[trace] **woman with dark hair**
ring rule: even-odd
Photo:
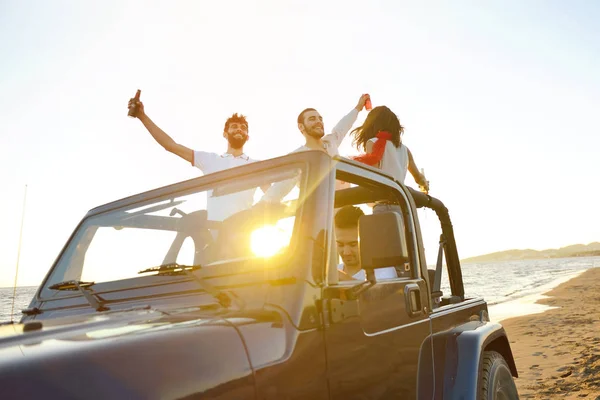
[[[353,143],[360,151],[361,147],[366,153],[355,157],[354,159],[382,170],[393,177],[403,184],[408,170],[422,190],[428,193],[429,183],[417,167],[410,150],[403,144],[401,139],[404,129],[395,113],[385,106],[379,106],[372,109],[362,125],[351,132],[354,137]]]

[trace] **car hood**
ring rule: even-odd
[[[78,315],[38,321],[33,320],[23,323],[8,324],[0,326],[0,362],[4,359],[7,351],[16,346],[45,345],[50,341],[91,341],[106,338],[127,336],[137,332],[162,330],[166,326],[173,327],[185,322],[193,321],[198,324],[205,324],[220,318],[200,310],[191,311],[177,310],[159,310],[146,307],[122,311]]]
[[[0,326],[0,398],[145,398],[181,398],[202,396],[208,393],[210,398],[220,398],[233,391],[242,398],[254,397],[254,377],[247,350],[237,325],[253,325],[272,324],[273,317],[258,317],[251,312],[234,315],[194,308],[169,310],[141,309],[71,317]]]

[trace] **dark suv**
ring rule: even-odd
[[[36,293],[19,324],[0,325],[0,398],[123,399],[470,399],[518,399],[513,377],[518,374],[503,326],[489,320],[485,300],[466,296],[452,226],[445,206],[438,200],[404,186],[377,170],[343,158],[331,158],[322,152],[306,151],[234,168],[129,197],[91,210],[74,231]],[[349,279],[339,270],[333,221],[336,210],[348,204],[366,210],[359,222],[360,261],[366,280]],[[441,223],[440,254],[435,268],[427,269],[417,212],[419,206],[434,209]],[[223,220],[213,220],[206,206],[208,196],[221,197],[219,203],[235,211]],[[376,279],[375,270],[392,266],[399,272],[396,278]],[[441,292],[442,258],[446,260],[449,293]],[[371,214],[373,203],[393,204],[397,210]],[[277,201],[264,201],[261,189],[269,186]],[[252,205],[243,205],[241,199],[253,199]]]

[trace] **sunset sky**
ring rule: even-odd
[[[160,147],[137,120],[127,118],[127,101],[140,87],[147,114],[178,142],[198,150],[224,152],[223,123],[234,111],[248,115],[250,138],[245,153],[262,160],[289,152],[303,143],[295,122],[299,111],[312,106],[322,113],[327,131],[354,106],[362,93],[371,93],[373,105],[386,105],[396,112],[405,128],[404,141],[431,182],[431,194],[441,199],[450,210],[461,258],[515,248],[540,250],[600,240],[600,121],[600,1],[433,1],[429,2],[332,0],[324,1],[109,1],[93,2],[0,0],[0,163],[2,191],[0,207],[4,214],[0,226],[0,287],[13,285],[24,188],[29,185],[18,285],[38,285],[76,225],[90,208],[136,193],[200,175],[200,171]],[[339,150],[343,155],[356,154],[348,138]],[[435,214],[421,214],[425,227],[436,223]],[[429,242],[428,262],[435,262],[435,242]],[[417,187],[409,177],[406,184]],[[366,117],[361,112],[357,125]]]

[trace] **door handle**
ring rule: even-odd
[[[404,290],[406,306],[406,311],[410,317],[414,317],[420,315],[422,311],[421,302],[420,289],[417,284],[412,283],[406,285]]]

